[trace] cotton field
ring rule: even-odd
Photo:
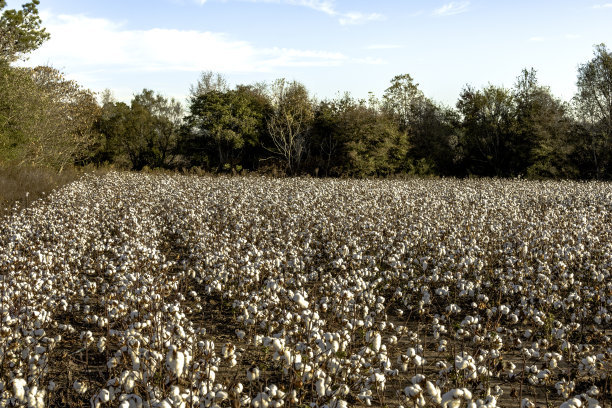
[[[401,407],[612,407],[612,184],[597,183],[478,180],[335,180],[208,177],[111,173],[104,176],[86,176],[3,220],[0,232],[0,406],[159,407],[325,407],[378,406]]]

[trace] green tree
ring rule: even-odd
[[[51,166],[61,170],[69,164],[86,160],[89,149],[97,137],[93,126],[98,117],[99,111],[94,95],[89,91],[81,88],[76,82],[65,79],[61,72],[49,67],[23,68],[12,68],[5,63],[0,65],[0,114],[0,152],[3,160],[16,162]]]
[[[352,103],[351,95],[345,94],[343,98],[332,100],[326,100],[319,103],[315,109],[314,116],[311,139],[311,151],[313,155],[314,169],[317,176],[320,170],[323,176],[335,175],[336,176],[340,175],[343,164],[342,159],[344,155],[345,133],[343,131],[342,114],[346,109],[348,104]]]
[[[190,87],[190,98],[194,99],[207,93],[213,91],[221,92],[222,93],[227,92],[229,88],[227,80],[221,73],[216,73],[212,71],[203,71],[200,76],[196,84]]]
[[[510,167],[515,174],[526,174],[532,177],[560,178],[558,177],[571,178],[577,176],[577,170],[570,160],[575,147],[571,137],[572,121],[568,114],[567,105],[552,95],[549,88],[539,85],[535,70],[524,69],[518,78],[513,90],[516,122],[511,147]]]
[[[167,167],[172,165],[177,144],[179,131],[182,124],[183,110],[181,104],[173,98],[167,98],[160,94],[156,94],[151,90],[145,89],[139,94],[135,96],[132,102],[132,110],[137,111],[144,109],[145,112],[141,113],[142,118],[149,115],[151,133],[147,139],[147,147],[150,152],[150,166],[159,167]]]
[[[424,98],[419,112],[414,118],[409,136],[410,148],[408,152],[408,159],[412,164],[415,173],[420,174],[431,172],[444,175],[451,175],[455,174],[457,162],[461,159],[458,149],[459,136],[458,132],[459,118],[456,110],[437,105],[429,99]]]
[[[512,176],[509,165],[512,152],[510,148],[514,126],[514,99],[510,90],[490,85],[482,90],[476,90],[469,86],[464,88],[457,103],[457,107],[462,117],[462,139],[460,143],[464,151],[464,166],[469,173],[485,176]]]
[[[376,104],[372,104],[362,100],[356,101],[348,94],[344,94],[341,98],[321,103],[317,109],[312,133],[313,151],[325,173],[336,176],[351,176],[356,177],[383,176],[407,170],[406,155],[408,148],[406,133],[399,130],[394,116],[377,109]]]
[[[39,0],[33,0],[22,5],[22,10],[5,9],[0,17],[0,59],[5,61],[12,62],[22,57],[26,54],[38,48],[45,41],[49,38],[49,34],[41,26],[41,20],[38,13]],[[0,11],[6,7],[6,0],[0,0]]]
[[[426,100],[422,92],[418,88],[418,84],[414,83],[413,78],[408,74],[404,74],[393,77],[390,87],[386,89],[383,98],[383,106],[385,110],[395,116],[399,126],[400,130],[409,132],[416,122]]]
[[[130,106],[122,102],[116,102],[108,90],[102,95],[101,112],[97,125],[100,135],[95,147],[95,151],[92,157],[92,161],[98,165],[111,163],[120,167],[128,168],[132,167],[132,163],[123,146],[123,139],[126,135],[126,127],[130,114]]]
[[[111,162],[128,166],[134,169],[139,170],[145,167],[171,167],[174,163],[177,147],[179,132],[182,125],[182,107],[176,100],[157,94],[152,90],[144,89],[141,93],[134,96],[129,106],[121,102],[115,102],[107,96],[103,102],[102,112],[98,126],[103,137],[98,146],[95,158],[98,163]]]
[[[586,131],[587,139],[582,141],[584,148],[591,155],[588,159],[592,168],[591,175],[597,178],[612,177],[612,54],[603,43],[595,47],[594,56],[590,61],[579,66],[577,84],[578,92],[574,99],[576,104],[577,114]]]
[[[250,169],[257,169],[262,161],[270,153],[264,146],[270,146],[272,142],[267,130],[267,119],[273,114],[272,106],[267,92],[269,87],[264,83],[256,83],[252,85],[237,85],[235,91],[237,96],[246,102],[256,122],[253,132],[248,132],[243,135],[245,142],[241,152],[241,163],[243,167]]]
[[[94,126],[99,114],[99,108],[95,96],[91,91],[84,89],[75,81],[67,80],[61,72],[51,67],[41,66],[30,70],[37,88],[38,110],[33,112],[36,116],[35,127],[29,131],[33,137],[29,149],[29,161],[36,164],[49,164],[61,170],[69,164],[85,162],[88,158],[90,149],[98,136]]]
[[[183,142],[183,150],[195,165],[212,165],[219,170],[226,166],[233,167],[239,163],[242,150],[246,143],[253,145],[257,143],[257,135],[258,126],[261,120],[261,114],[252,106],[253,102],[249,97],[253,95],[243,89],[223,92],[212,90],[192,99],[190,107],[190,115],[187,117]]]

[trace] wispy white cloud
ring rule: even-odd
[[[527,40],[530,42],[544,42],[546,39],[544,37],[538,36],[533,36],[535,37],[531,37]]]
[[[463,1],[455,2],[453,1],[442,6],[442,7],[438,8],[433,11],[433,15],[438,16],[447,16],[454,15],[466,12],[470,5],[470,1]]]
[[[337,15],[334,5],[333,1],[321,0],[280,0],[279,2],[283,2],[288,4],[307,7],[320,12],[333,16]]]
[[[123,24],[100,18],[93,18],[81,15],[55,15],[45,12],[43,16],[46,27],[52,38],[31,56],[28,65],[52,63],[68,71],[75,77],[99,77],[100,72],[156,72],[161,71],[195,72],[210,70],[228,73],[244,73],[271,72],[284,67],[325,67],[349,64],[378,64],[376,60],[371,61],[352,58],[340,52],[279,48],[274,47],[266,48],[257,47],[246,41],[236,40],[223,33],[203,31],[169,29],[129,30]]]
[[[384,15],[377,13],[373,13],[367,14],[356,12],[348,12],[350,13],[340,14],[339,16],[339,20],[338,20],[341,25],[351,25],[362,24],[369,21],[380,21],[385,19]]]
[[[377,50],[394,49],[398,49],[403,47],[402,45],[396,44],[372,44],[364,47],[365,49],[370,50]]]
[[[607,3],[603,4],[597,4],[592,6],[592,8],[597,9],[599,9],[612,8],[612,3]]]
[[[362,24],[371,21],[378,21],[386,19],[382,14],[376,13],[364,13],[355,11],[345,12],[340,12],[336,7],[334,0],[240,0],[252,3],[271,3],[305,7],[325,14],[329,16],[337,18],[338,22],[342,25],[353,25]],[[202,6],[208,0],[195,0]]]

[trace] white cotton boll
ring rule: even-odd
[[[379,352],[380,350],[382,339],[382,338],[381,334],[377,332],[377,333],[374,334],[372,341],[372,347],[375,352]]]
[[[237,329],[236,328],[235,333],[239,340],[244,338],[246,334],[244,330]]]
[[[73,384],[73,388],[76,392],[80,394],[84,394],[87,390],[88,387],[87,386],[85,382],[83,382],[76,380]]]
[[[236,396],[240,395],[243,391],[244,387],[242,383],[238,382],[231,390],[232,394],[235,396]]]
[[[97,343],[97,347],[99,352],[101,353],[105,351],[106,347],[106,339],[103,335],[102,337],[100,337]]]
[[[104,403],[108,402],[110,399],[110,393],[108,390],[104,389],[102,389],[99,393],[98,395],[101,402]]]
[[[523,398],[522,402],[521,403],[521,408],[535,408],[535,404],[527,398]]]
[[[441,391],[439,388],[429,381],[426,382],[426,387],[427,391],[431,398],[436,404],[440,404],[442,400],[441,395]]]
[[[572,397],[572,398],[567,401],[566,401],[560,405],[560,408],[578,408],[582,407],[582,403],[580,399],[577,397]]]
[[[260,393],[253,399],[252,404],[254,408],[268,408],[270,405],[270,398],[268,394],[266,393]]]
[[[222,401],[226,400],[229,396],[230,395],[226,392],[221,390],[219,391],[217,391],[215,395],[215,400],[218,401]]]
[[[443,408],[459,408],[461,405],[462,399],[464,396],[464,389],[451,389],[442,396],[441,400],[441,404]]]
[[[302,309],[306,309],[309,307],[309,303],[307,302],[302,294],[298,293],[296,293],[293,297],[293,301],[297,303]]]
[[[408,397],[413,397],[421,394],[422,392],[422,388],[418,385],[411,385],[413,386],[408,386],[404,388],[403,393]]]
[[[124,388],[127,393],[131,393],[135,386],[136,382],[136,373],[134,372],[128,372],[128,373],[124,380],[123,385]]]
[[[178,378],[182,376],[184,368],[185,361],[185,357],[183,352],[177,351],[177,349],[175,345],[170,346],[166,356],[166,366],[171,373]]]
[[[469,361],[459,356],[456,356],[455,359],[455,367],[457,370],[461,370],[466,369],[469,365]]]
[[[25,398],[26,392],[25,388],[27,384],[25,379],[21,378],[17,378],[13,380],[13,394],[14,398],[15,398],[22,403],[26,402],[25,401]]]
[[[321,397],[325,396],[326,391],[325,380],[322,378],[321,378],[317,380],[315,384],[315,389],[318,396]]]
[[[252,368],[248,369],[247,370],[246,376],[248,381],[250,382],[258,380],[260,375],[260,370],[256,367],[250,367]]]
[[[276,338],[272,341],[272,345],[276,352],[280,353],[282,352],[284,348],[281,342],[278,338]]]

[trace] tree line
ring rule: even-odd
[[[18,10],[5,10],[0,19],[0,161],[51,166],[60,170],[68,165],[95,164],[138,170],[149,168],[189,169],[195,167],[213,172],[273,171],[291,175],[306,174],[335,177],[381,177],[401,174],[414,175],[603,179],[612,179],[612,54],[603,43],[594,47],[594,58],[578,66],[577,93],[570,102],[563,102],[539,82],[535,69],[523,69],[511,88],[491,85],[478,89],[470,85],[464,86],[454,107],[444,106],[425,96],[413,78],[407,74],[395,76],[380,98],[372,94],[366,99],[356,99],[348,93],[331,99],[315,100],[301,82],[282,79],[271,82],[231,87],[221,74],[205,71],[191,89],[186,105],[148,89],[136,94],[129,104],[114,100],[110,91],[104,92],[98,100],[94,93],[63,77],[62,73],[50,67],[18,68],[13,63],[41,45],[48,37],[37,13],[38,0],[33,0]],[[5,0],[0,0],[0,11],[5,7]]]

